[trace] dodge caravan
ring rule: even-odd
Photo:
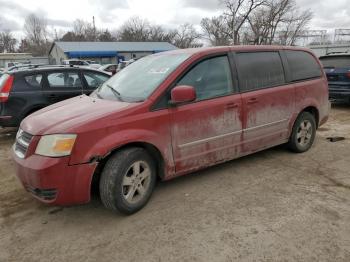
[[[178,50],[159,53],[145,57],[133,63],[104,83],[89,96],[83,95],[57,103],[32,114],[22,121],[13,148],[13,157],[16,163],[17,174],[25,189],[40,201],[56,205],[71,205],[89,202],[91,186],[98,182],[101,201],[107,208],[129,214],[139,211],[150,198],[157,179],[166,180],[284,143],[293,151],[299,153],[307,151],[313,144],[317,128],[327,121],[329,109],[327,80],[318,59],[307,49],[288,47],[262,46],[236,46]]]

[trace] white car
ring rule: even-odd
[[[88,61],[76,59],[70,59],[68,60],[63,60],[62,63],[64,65],[68,65],[75,66],[73,65],[79,66],[83,66],[92,68],[97,69],[100,67],[101,67],[101,65],[93,61]],[[92,63],[89,63],[90,62]]]
[[[118,64],[105,64],[107,65],[103,65],[98,69],[100,70],[108,72],[112,72],[115,71],[116,73],[118,66]]]

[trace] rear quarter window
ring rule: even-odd
[[[315,58],[309,53],[304,51],[297,51],[287,50],[285,52],[289,66],[291,74],[291,80],[294,81],[298,81],[310,79],[317,78],[322,76],[322,70],[320,66],[317,62]]]
[[[40,74],[36,74],[34,75],[30,75],[24,76],[24,79],[26,83],[33,87],[41,87],[42,75]]]

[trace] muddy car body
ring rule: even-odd
[[[179,50],[161,53],[146,57],[132,64],[106,82],[90,96],[81,96],[58,103],[32,114],[22,122],[13,151],[13,157],[17,164],[17,174],[26,189],[41,201],[59,205],[69,205],[89,202],[92,181],[99,183],[102,202],[108,208],[130,214],[142,208],[150,197],[157,177],[166,180],[287,142],[292,151],[303,152],[311,148],[318,127],[327,121],[329,109],[327,80],[316,57],[307,49],[268,46],[264,47],[242,46]]]

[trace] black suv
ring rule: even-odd
[[[333,53],[324,56],[320,56],[320,60],[324,66],[324,70],[327,76],[329,88],[329,95],[331,99],[345,99],[350,103],[350,53]]]
[[[52,67],[48,66],[36,66],[38,67],[29,66],[6,72],[0,78],[0,127],[17,127],[24,118],[35,111],[57,102],[82,94],[89,94],[97,88],[101,84],[110,78],[110,74],[97,70],[86,68],[59,66]]]

